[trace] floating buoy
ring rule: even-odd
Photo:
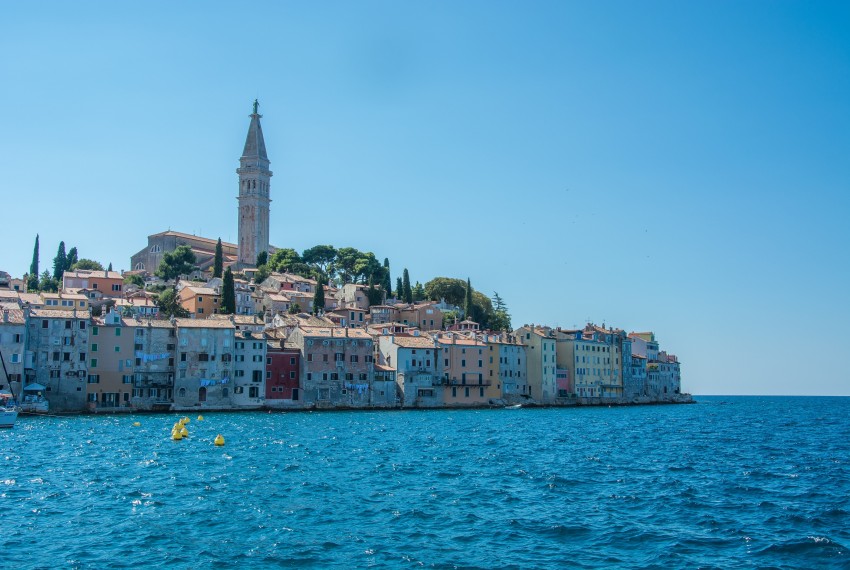
[[[135,427],[140,427],[141,423],[137,421],[132,424]]]
[[[203,421],[204,419],[205,418],[201,415],[200,414],[197,418],[197,421]]]
[[[182,437],[188,437],[189,435],[189,433],[186,427],[185,426],[181,429],[180,433]]]
[[[182,440],[183,437],[180,431],[176,430],[175,429],[172,433],[172,439],[176,441],[181,440]]]
[[[214,445],[218,446],[222,446],[225,444],[225,440],[221,434],[219,434],[215,437],[214,441]]]
[[[184,425],[190,423],[190,418],[188,417],[183,417],[182,420]]]

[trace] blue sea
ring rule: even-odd
[[[189,440],[170,441],[170,431],[179,414],[21,418],[14,429],[0,431],[0,568],[275,568],[279,567],[464,568],[850,568],[850,398],[808,397],[698,397],[695,405],[545,409],[369,412],[209,413],[202,422],[191,416]],[[227,439],[224,447],[212,446],[218,432]]]

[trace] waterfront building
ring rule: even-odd
[[[28,321],[28,345],[34,356],[33,374],[26,373],[26,383],[36,382],[46,387],[44,395],[49,401],[51,411],[80,411],[86,408],[86,384],[89,364],[88,357],[89,327],[91,315],[87,310],[42,309],[32,309]]]
[[[443,393],[443,404],[447,406],[470,405],[484,405],[488,403],[487,391],[494,382],[485,377],[485,356],[484,352],[487,345],[475,338],[470,338],[457,332],[446,332],[444,333],[434,333],[433,337],[441,349],[441,356],[446,387]]]
[[[6,368],[10,385],[7,385],[6,378],[0,378],[0,386],[11,391],[20,398],[24,384],[24,374],[25,362],[29,361],[28,367],[32,374],[32,353],[27,350],[27,323],[29,315],[29,310],[19,309],[15,304],[14,308],[4,306],[0,311],[3,315],[0,319],[0,348]]]
[[[567,375],[573,379],[572,385],[558,390],[565,390],[567,395],[573,393],[580,398],[602,398],[617,399],[623,396],[622,371],[623,366],[622,355],[622,344],[626,335],[620,331],[589,324],[582,330],[554,330],[557,341],[557,357],[558,367],[567,371]]]
[[[227,319],[220,320],[194,319],[175,319],[177,343],[177,375],[174,381],[174,404],[179,408],[197,407],[228,408],[232,406],[231,395],[233,384],[232,379],[235,325]]]
[[[171,320],[135,317],[131,319],[125,319],[124,323],[133,323],[133,347],[134,367],[133,390],[130,402],[135,409],[154,411],[165,411],[170,409],[173,401],[175,376],[175,361],[177,357],[176,344],[176,326]]]
[[[233,393],[231,399],[234,406],[241,407],[259,407],[264,403],[266,390],[265,384],[266,374],[266,350],[267,344],[262,334],[245,329],[235,332],[233,356]]]
[[[498,346],[498,377],[501,383],[501,394],[503,398],[513,401],[524,397],[528,395],[526,346],[520,343],[515,335],[507,333],[502,333],[497,336],[497,340],[490,341]]]
[[[365,330],[330,326],[322,327],[299,325],[292,332],[287,340],[302,353],[301,383],[304,401],[322,407],[342,406],[363,407],[371,404],[373,397],[371,392],[374,379],[373,339]]]
[[[528,396],[541,403],[552,403],[557,396],[556,370],[557,366],[556,341],[552,329],[548,327],[532,325],[525,325],[513,331],[515,335],[526,347]]]
[[[135,362],[141,363],[141,359],[135,354],[135,321],[131,319],[124,319],[118,311],[111,310],[102,316],[92,319],[89,343],[90,364],[88,368],[86,388],[86,408],[90,411],[112,411],[130,407],[134,386]],[[173,357],[171,353],[164,352],[156,357],[166,360]]]
[[[61,291],[56,293],[48,292],[42,292],[41,296],[43,300],[43,308],[48,309],[53,309],[67,311],[79,310],[84,311],[89,308],[89,299],[84,295],[78,293]]]
[[[301,404],[300,389],[300,379],[301,353],[297,346],[290,344],[283,340],[268,340],[266,356],[266,384],[265,405],[273,407],[297,406]]]
[[[385,334],[377,337],[378,363],[395,372],[395,379],[400,395],[400,402],[403,407],[438,407],[442,405],[445,380],[443,376],[443,370],[440,345],[431,337],[414,330],[414,334]]]

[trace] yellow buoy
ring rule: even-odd
[[[220,434],[219,434],[215,437],[214,441],[214,445],[218,446],[222,446],[226,443],[222,435]]]
[[[190,423],[190,418],[188,417],[184,417],[183,419],[183,423],[184,425]]]
[[[140,427],[141,423],[137,421],[132,424],[135,427]]]
[[[182,437],[188,437],[189,435],[189,433],[186,427],[184,425],[181,430],[180,432]]]
[[[175,430],[175,431],[172,432],[172,439],[176,441],[181,440],[183,437],[180,431]]]
[[[197,421],[203,421],[204,419],[205,418],[201,415],[200,414],[197,418]]]

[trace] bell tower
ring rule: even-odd
[[[238,265],[243,266],[254,266],[258,255],[263,251],[268,252],[269,240],[270,179],[273,174],[269,169],[270,162],[267,155],[258,110],[259,103],[256,99],[253,104],[253,111],[243,152],[240,158],[240,166],[236,171],[239,177],[238,210]]]

